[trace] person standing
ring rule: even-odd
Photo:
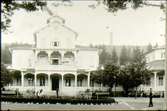
[[[153,98],[152,92],[152,88],[150,88],[150,92],[149,99],[149,107],[153,107],[153,102],[152,98]]]

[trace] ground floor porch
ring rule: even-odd
[[[13,73],[12,78],[13,76],[12,83],[5,87],[6,89],[17,90],[20,92],[32,91],[37,92],[43,92],[40,94],[45,95],[50,95],[69,96],[76,96],[85,91],[93,91],[98,90],[107,91],[108,89],[107,87],[103,87],[103,84],[97,83],[95,82],[91,79],[92,77],[90,72],[77,72],[73,71],[69,72],[61,72],[41,71],[31,72],[17,71]]]
[[[152,88],[153,94],[157,95],[156,94],[163,96],[165,89],[165,77],[164,70],[153,70],[153,72],[151,76],[145,83],[145,84],[140,85],[139,89],[145,92],[149,92],[148,93],[150,92],[150,88]]]

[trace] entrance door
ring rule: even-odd
[[[59,79],[54,77],[52,79],[52,90],[58,90],[59,88]]]

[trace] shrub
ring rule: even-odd
[[[92,104],[90,103],[95,104],[100,104],[104,103],[102,104],[114,103],[115,101],[115,100],[111,98],[105,99],[94,100],[92,99],[74,99],[66,98],[68,99],[62,98],[64,99],[56,98],[36,98],[38,97],[29,98],[21,97],[23,98],[13,97],[8,97],[2,96],[1,99],[1,101],[10,102],[26,103],[40,103],[38,104],[49,103],[54,104],[58,103],[65,104],[69,103],[72,104]]]

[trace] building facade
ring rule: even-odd
[[[156,93],[163,94],[165,90],[165,72],[164,74],[165,70],[165,48],[163,47],[158,47],[147,53],[146,52],[146,56],[147,66],[149,70],[153,71],[153,73],[150,79],[151,80],[146,81],[146,84],[141,87],[143,90],[147,91],[151,90],[149,89],[152,88],[154,93]]]
[[[90,71],[96,70],[99,64],[98,49],[94,48],[85,47],[77,46],[76,42],[78,34],[74,31],[65,25],[65,21],[61,17],[55,16],[47,20],[47,25],[34,33],[34,40],[35,44],[31,47],[12,47],[10,50],[12,54],[12,63],[11,70],[16,70],[21,71],[21,75],[14,79],[13,78],[13,83],[6,87],[12,89],[17,89],[24,92],[24,91],[31,90],[38,91],[42,89],[44,94],[49,95],[55,95],[57,90],[59,93],[59,95],[66,96],[74,96],[78,94],[82,91],[84,91],[88,89],[91,90],[101,89],[102,88],[100,84],[94,83],[91,80],[91,76]]]

